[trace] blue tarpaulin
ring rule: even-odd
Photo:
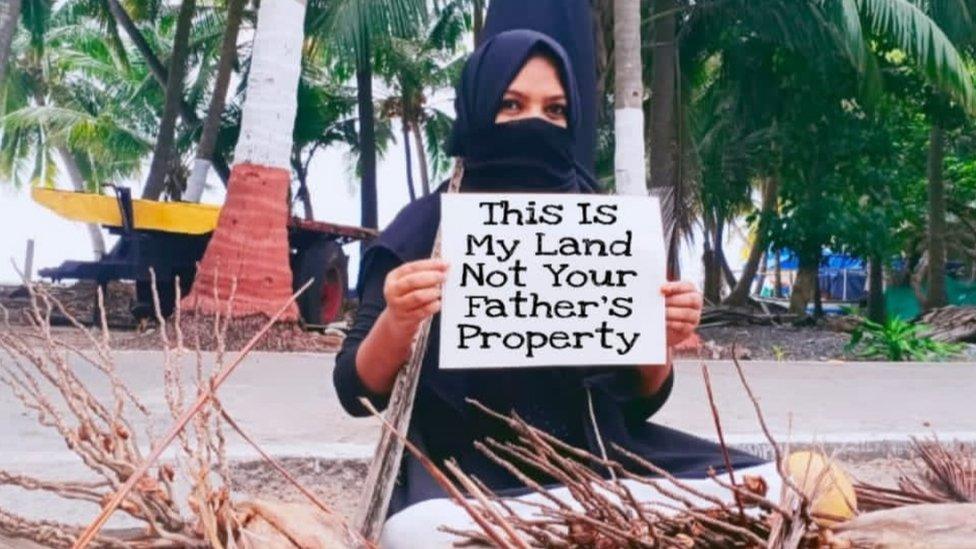
[[[825,249],[822,255],[819,277],[819,282],[823,298],[827,300],[858,301],[866,297],[867,293],[867,271],[865,263],[862,259]],[[785,249],[780,251],[770,250],[769,255],[768,272],[772,271],[777,253],[780,259],[780,269],[785,272],[798,270],[799,264],[798,258],[794,252]],[[786,283],[784,298],[789,296],[790,288]],[[768,292],[764,290],[764,294],[772,295],[771,287]]]

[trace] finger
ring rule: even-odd
[[[408,313],[428,305],[431,301],[439,300],[441,296],[441,292],[440,288],[427,288],[416,290],[405,295],[396,298],[389,304],[399,312]]]
[[[692,332],[696,329],[697,325],[696,324],[679,321],[669,321],[666,325],[668,330],[672,332],[688,333]]]
[[[685,293],[697,293],[697,289],[691,282],[683,281],[679,281],[675,282],[668,282],[661,286],[661,293],[666,296]]]
[[[698,311],[693,309],[675,308],[666,308],[666,320],[669,322],[684,322],[697,324],[700,319],[700,315]]]
[[[683,341],[689,338],[693,334],[695,333],[695,328],[689,324],[682,324],[668,325],[668,341],[674,342],[677,341]]]
[[[703,304],[703,300],[702,295],[696,292],[692,292],[690,293],[684,293],[676,294],[666,297],[665,302],[666,307],[701,309]]]
[[[413,322],[420,322],[441,311],[441,300],[438,299],[401,316],[405,320]]]
[[[448,269],[449,263],[440,259],[426,259],[407,262],[390,272],[395,273],[397,278],[399,278],[414,272],[434,270],[443,272]]]
[[[428,271],[430,270],[412,273],[393,281],[389,287],[389,293],[392,298],[401,297],[415,290],[436,287],[443,283],[446,277],[445,273],[438,271]]]

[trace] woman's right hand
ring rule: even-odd
[[[442,290],[441,286],[445,280],[448,263],[437,259],[426,259],[406,263],[389,272],[385,280],[384,295],[386,302],[386,312],[396,327],[409,333],[412,337],[424,320],[440,311]]]

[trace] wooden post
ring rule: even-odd
[[[363,536],[368,540],[375,541],[379,538],[397,477],[404,448],[402,440],[389,429],[383,429],[372,460],[358,508],[357,523]],[[422,324],[409,361],[400,371],[390,397],[386,418],[396,431],[405,438],[407,434],[423,361],[427,351],[432,318],[428,318]],[[452,193],[458,191],[463,175],[463,163],[459,158],[455,164],[455,169],[447,192]],[[441,234],[439,230],[432,251],[432,258],[439,258]]]

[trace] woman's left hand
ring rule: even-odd
[[[661,291],[665,298],[666,312],[667,342],[668,346],[672,347],[679,344],[692,335],[700,321],[703,304],[702,295],[692,283],[684,281],[668,282],[661,287]]]

